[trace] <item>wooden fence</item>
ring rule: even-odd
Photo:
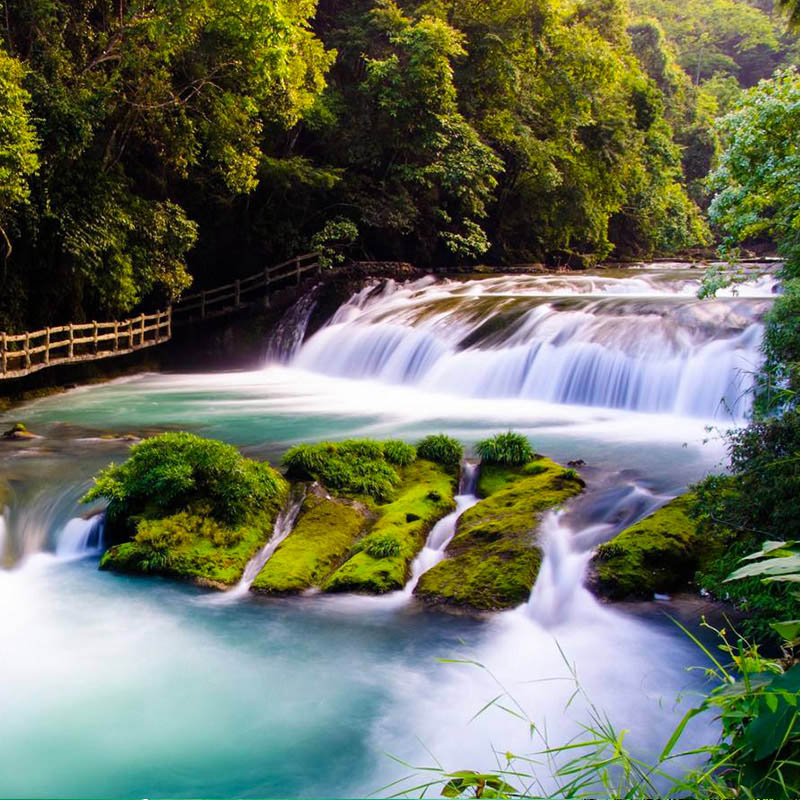
[[[299,256],[277,265],[265,269],[253,275],[213,289],[194,293],[183,297],[172,305],[175,326],[185,324],[200,319],[205,319],[226,314],[251,304],[259,295],[263,295],[268,299],[270,289],[292,284],[299,285],[306,274],[321,271],[317,252]]]
[[[20,377],[41,369],[59,364],[80,362],[125,354],[169,340],[171,336],[171,309],[120,321],[71,324],[16,335],[0,333],[0,378]]]
[[[0,333],[0,379],[15,378],[58,364],[82,362],[121,355],[166,342],[171,338],[173,324],[181,325],[234,312],[251,304],[260,295],[264,295],[268,303],[270,289],[293,284],[299,285],[306,274],[320,271],[318,253],[310,253],[292,259],[226,285],[185,296],[165,310],[121,321],[71,324],[20,334]]]

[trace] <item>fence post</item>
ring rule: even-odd
[[[50,354],[51,332],[50,327],[47,327],[45,331],[45,342],[44,363],[48,365],[50,364]]]
[[[30,333],[26,333],[24,354],[25,356],[25,366],[26,370],[29,370],[31,366],[30,345]]]
[[[74,356],[74,327],[73,323],[69,323],[69,339],[68,357],[71,361]]]
[[[93,351],[95,355],[98,353],[98,322],[93,320]]]
[[[7,370],[7,335],[4,331],[1,335],[2,339],[2,373],[5,374]]]
[[[295,259],[296,271],[296,285],[300,285],[301,281],[301,277],[300,266],[301,263],[299,257]]]
[[[206,315],[206,296],[205,291],[201,291],[201,319],[204,319]]]
[[[133,319],[129,318],[127,322],[127,327],[128,331],[127,336],[128,340],[127,347],[128,350],[133,350]]]
[[[144,346],[145,340],[145,316],[143,312],[140,316],[140,347]]]
[[[114,322],[114,329],[113,334],[114,332],[113,349],[116,353],[119,349],[119,323],[116,319]]]
[[[236,278],[234,286],[234,292],[235,294],[234,301],[235,308],[240,308],[240,280]]]
[[[167,310],[167,339],[171,339],[172,329],[172,305],[170,304]]]

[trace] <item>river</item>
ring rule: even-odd
[[[493,768],[498,752],[532,753],[544,745],[525,723],[497,707],[472,717],[503,690],[513,696],[554,746],[568,741],[589,712],[583,696],[570,705],[573,667],[586,696],[611,718],[640,756],[657,755],[703,678],[685,667],[702,662],[701,655],[664,615],[670,601],[651,604],[646,614],[600,605],[580,584],[591,547],[719,465],[725,455],[718,433],[746,418],[750,373],[757,365],[762,319],[774,290],[768,275],[734,296],[697,302],[697,272],[672,266],[592,275],[520,276],[368,287],[339,310],[330,324],[302,344],[297,334],[264,345],[274,360],[251,372],[203,374],[145,374],[36,401],[0,418],[0,427],[20,419],[44,438],[24,443],[0,443],[0,478],[12,489],[9,505],[0,521],[0,709],[0,795],[82,797],[162,796],[329,797],[387,796],[424,780],[394,758],[422,767],[440,763],[448,770]],[[129,444],[100,435],[183,429],[232,442],[249,455],[274,460],[292,443],[361,435],[407,439],[442,430],[470,443],[510,426],[528,435],[538,451],[563,462],[583,459],[589,492],[571,513],[545,520],[546,562],[528,605],[483,620],[423,610],[408,594],[391,602],[356,596],[326,596],[214,603],[206,591],[154,578],[133,578],[97,571],[97,534],[88,535],[77,501],[100,466],[123,459]],[[714,737],[714,724],[700,717],[686,734],[694,744]],[[471,659],[489,668],[440,660]],[[408,775],[409,783],[382,788]]]

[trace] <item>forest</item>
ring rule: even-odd
[[[636,0],[629,6],[621,0],[518,0],[417,2],[208,0],[10,0],[4,4],[0,58],[0,244],[2,248],[0,326],[10,332],[63,322],[118,318],[133,309],[161,307],[190,286],[213,286],[232,273],[243,275],[313,248],[330,247],[337,257],[409,261],[420,267],[531,263],[583,268],[603,260],[643,259],[711,246],[720,233],[707,211],[714,189],[706,177],[717,166],[726,133],[718,123],[748,88],[797,61],[797,43],[780,8],[737,0]]]

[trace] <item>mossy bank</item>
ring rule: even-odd
[[[582,491],[583,482],[574,470],[566,470],[549,459],[538,457],[523,466],[487,465],[482,466],[477,489],[478,495],[484,498],[459,518],[455,536],[447,548],[445,559],[421,577],[414,594],[428,604],[450,607],[481,610],[497,610],[516,606],[527,598],[538,574],[542,556],[537,530],[543,512],[561,505]]]

